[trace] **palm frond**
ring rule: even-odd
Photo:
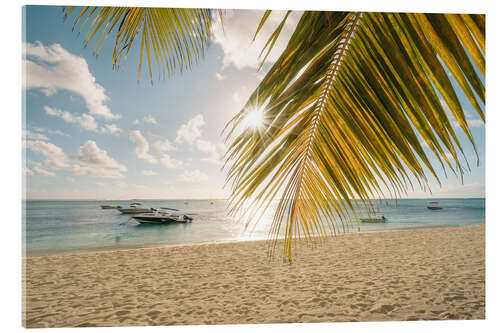
[[[468,162],[451,122],[456,121],[474,147],[474,141],[457,91],[461,89],[484,122],[484,15],[468,15],[321,12],[304,12],[285,50],[250,97],[244,108],[227,124],[225,130],[230,146],[226,156],[228,179],[232,184],[231,214],[245,209],[251,223],[259,220],[274,200],[278,201],[271,229],[274,247],[279,236],[284,235],[283,258],[291,261],[295,240],[317,235],[322,237],[359,226],[356,213],[361,206],[370,205],[370,198],[383,197],[385,190],[398,197],[406,194],[416,180],[421,188],[428,189],[428,175],[440,181],[437,173],[420,141],[425,142],[444,170],[451,170],[460,177],[468,167]],[[248,114],[255,109],[263,110],[265,125],[259,129],[241,129]],[[453,80],[460,88],[454,89]]]
[[[77,29],[80,32],[87,28],[84,39],[85,46],[95,39],[94,53],[99,54],[104,43],[110,35],[114,35],[113,66],[120,66],[122,60],[129,52],[136,38],[140,37],[140,52],[138,78],[140,80],[144,55],[147,62],[147,70],[150,80],[153,81],[153,70],[152,65],[154,61],[161,73],[169,75],[190,67],[202,57],[211,36],[211,28],[216,18],[211,9],[181,8],[146,8],[124,7],[81,7],[74,20],[73,30]],[[63,8],[65,19],[75,12],[76,7],[72,6]],[[222,22],[222,10],[217,12]]]

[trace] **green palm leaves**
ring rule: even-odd
[[[358,220],[356,214],[359,205],[370,205],[369,198],[382,197],[385,190],[396,196],[403,196],[415,180],[426,189],[429,175],[438,180],[438,175],[422,145],[427,146],[443,168],[460,176],[469,167],[453,124],[457,124],[474,146],[474,141],[457,91],[462,91],[480,117],[484,122],[485,15],[324,12],[304,12],[285,50],[253,93],[243,109],[227,125],[225,130],[230,146],[225,158],[228,168],[228,181],[232,183],[231,212],[245,211],[250,222],[259,220],[267,211],[275,209],[271,233],[275,245],[278,237],[284,235],[283,257],[291,261],[294,241],[316,235],[323,237],[353,227]],[[85,43],[96,40],[94,51],[98,54],[107,37],[116,30],[113,64],[120,65],[122,57],[128,53],[136,37],[140,37],[139,79],[144,53],[151,80],[153,54],[159,69],[170,74],[188,67],[199,59],[209,41],[213,17],[210,10],[118,7],[84,7],[76,17],[74,28],[82,29],[89,22]],[[288,17],[289,11],[271,35],[262,52],[263,62],[273,47]],[[264,126],[249,128],[247,120],[249,113],[254,117],[263,111]],[[258,33],[270,15],[268,10],[257,28]],[[67,17],[75,7],[64,9]]]
[[[140,78],[144,54],[147,61],[147,67],[150,79],[152,81],[152,68],[153,58],[161,72],[171,75],[177,70],[188,68],[203,55],[211,34],[211,27],[214,21],[211,9],[153,8],[115,7],[83,7],[77,15],[74,24],[73,29],[79,28],[79,32],[89,23],[85,38],[86,45],[92,40],[96,40],[94,52],[99,53],[105,41],[111,33],[116,33],[113,54],[113,66],[119,66],[123,57],[127,55],[131,48],[136,37],[140,37],[140,53],[138,79]],[[68,7],[64,9],[66,18],[74,11],[75,7]],[[220,10],[218,16],[222,18]]]
[[[358,204],[367,205],[370,198],[383,196],[384,188],[398,196],[403,195],[415,178],[422,187],[427,188],[427,173],[438,179],[437,173],[420,143],[425,142],[444,168],[448,167],[460,176],[465,168],[462,161],[466,160],[452,124],[455,120],[469,139],[474,144],[463,108],[455,91],[461,89],[484,122],[484,86],[481,78],[484,73],[484,15],[405,14],[329,12],[305,12],[283,53],[251,96],[245,107],[226,125],[227,137],[231,142],[227,156],[228,178],[233,184],[231,203],[233,212],[243,210],[257,222],[273,200],[278,200],[271,231],[275,243],[277,237],[284,234],[283,257],[291,260],[295,240],[314,235],[322,236],[343,231],[357,223],[356,211]],[[239,131],[248,113],[255,109],[262,109],[266,122],[261,129]]]

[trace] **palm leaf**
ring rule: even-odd
[[[74,19],[73,30],[78,29],[79,33],[87,27],[84,40],[86,46],[93,40],[95,41],[94,52],[99,54],[105,42],[110,35],[114,35],[113,66],[119,67],[123,57],[127,56],[137,36],[140,38],[140,52],[138,78],[140,80],[144,55],[147,62],[147,72],[152,83],[153,77],[153,71],[152,64],[155,63],[160,72],[170,76],[178,70],[189,68],[203,56],[205,49],[211,38],[211,28],[216,18],[211,9],[180,8],[146,8],[124,7],[82,7]],[[63,8],[66,20],[77,8],[73,6]],[[218,14],[222,22],[222,11],[218,10]]]
[[[258,221],[271,207],[271,202],[277,201],[270,233],[274,250],[278,237],[284,236],[283,258],[291,261],[296,240],[317,235],[322,239],[331,234],[358,227],[357,211],[369,207],[371,198],[384,197],[385,190],[397,197],[404,196],[416,181],[421,188],[428,190],[428,176],[439,180],[438,173],[420,142],[425,142],[444,170],[451,170],[460,177],[468,168],[468,162],[451,122],[456,121],[471,143],[475,146],[457,90],[461,90],[484,121],[484,16],[478,15],[323,12],[304,12],[285,50],[250,97],[244,108],[227,124],[225,130],[230,146],[226,156],[228,180],[232,184],[231,213],[245,212],[249,217],[247,226]],[[265,124],[259,129],[243,128],[247,115],[255,109],[263,109]],[[266,45],[268,53],[280,30],[279,26]],[[270,14],[266,11],[258,31]]]

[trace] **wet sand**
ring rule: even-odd
[[[485,319],[485,261],[484,226],[466,226],[355,234],[333,237],[323,244],[315,247],[301,246],[292,264],[283,263],[279,257],[270,262],[267,256],[268,242],[262,241],[149,248],[51,255],[24,258],[25,270],[25,327],[121,326],[314,322],[435,320],[454,319]]]

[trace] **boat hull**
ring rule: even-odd
[[[442,207],[436,207],[428,206],[427,208],[430,210],[442,210]]]
[[[388,220],[384,219],[360,219],[360,222],[365,223],[384,223]]]
[[[143,208],[139,209],[135,208],[118,208],[118,212],[119,211],[123,214],[133,214],[150,213],[151,211],[151,209],[147,208],[149,209]]]
[[[145,224],[160,224],[181,223],[187,223],[191,221],[185,220],[181,220],[173,219],[165,216],[163,217],[150,216],[152,217],[144,216],[135,216],[133,217],[138,223]]]

